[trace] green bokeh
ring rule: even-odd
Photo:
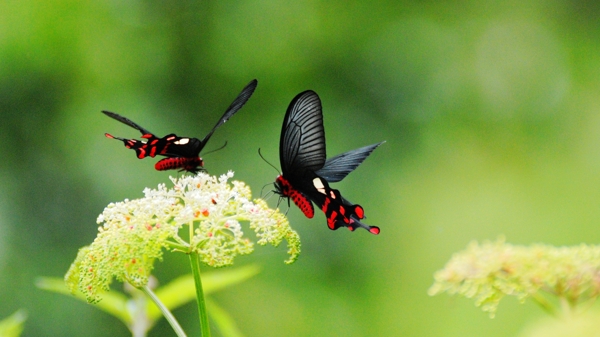
[[[35,276],[63,276],[79,248],[94,240],[97,216],[108,202],[139,197],[143,188],[167,181],[168,173],[153,171],[153,159],[139,160],[119,143],[104,138],[104,131],[126,137],[138,136],[137,132],[99,113],[104,109],[123,114],[159,135],[175,132],[183,136],[204,136],[243,86],[255,77],[259,87],[247,105],[214,135],[206,151],[228,142],[226,149],[204,156],[208,171],[217,175],[231,169],[259,195],[262,185],[273,182],[277,173],[258,157],[257,148],[277,166],[280,126],[288,103],[300,90],[315,89],[323,101],[329,156],[387,139],[361,167],[334,187],[366,209],[368,224],[380,226],[382,235],[373,236],[362,230],[330,232],[321,213],[309,221],[293,206],[288,213],[292,225],[301,235],[304,250],[297,264],[284,266],[285,249],[262,248],[239,264],[260,263],[264,272],[246,283],[214,296],[236,319],[241,329],[251,336],[513,336],[544,315],[538,307],[508,299],[500,304],[496,319],[490,319],[467,299],[426,295],[435,271],[472,239],[494,239],[503,234],[510,243],[567,245],[600,242],[600,5],[592,1],[326,1],[113,1],[101,2],[8,0],[0,3],[0,313],[3,318],[23,307],[29,313],[24,332],[25,336],[128,336],[127,329],[93,307],[34,288]],[[157,265],[157,277],[165,281],[187,271],[187,260],[175,256]],[[193,304],[174,312],[190,335],[198,332]],[[150,335],[173,335],[164,321]]]

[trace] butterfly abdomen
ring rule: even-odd
[[[302,193],[292,187],[288,180],[281,176],[277,176],[276,183],[280,194],[285,197],[292,199],[295,205],[304,213],[307,218],[312,218],[314,215],[314,209],[311,201],[306,198]]]
[[[198,171],[198,168],[203,166],[203,160],[199,157],[174,157],[172,158],[166,158],[162,159],[155,164],[155,169],[159,171],[169,170],[174,169],[179,169],[192,172]]]
[[[293,201],[301,210],[305,215],[308,218],[312,218],[314,215],[314,210],[311,203],[307,198],[297,191],[292,189],[289,196]]]

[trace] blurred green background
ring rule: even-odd
[[[501,302],[496,318],[491,320],[468,299],[426,295],[435,271],[473,239],[483,240],[505,235],[509,243],[568,245],[600,242],[600,3],[596,1],[214,1],[0,1],[0,318],[24,307],[29,313],[24,336],[128,336],[128,330],[114,319],[86,304],[33,287],[36,276],[63,276],[81,246],[91,243],[97,231],[96,217],[109,202],[142,196],[142,189],[168,181],[168,173],[153,170],[155,159],[139,160],[118,142],[104,138],[104,132],[135,138],[139,133],[99,113],[104,109],[123,114],[160,136],[173,132],[183,136],[204,137],[241,89],[253,78],[259,79],[258,89],[245,107],[214,135],[205,152],[229,142],[224,150],[204,156],[207,170],[214,175],[234,170],[237,178],[248,183],[257,197],[263,185],[273,182],[277,173],[258,157],[257,148],[277,167],[279,134],[287,103],[302,90],[315,89],[323,103],[329,156],[387,139],[358,169],[334,187],[366,209],[368,224],[380,226],[382,235],[374,236],[364,231],[328,230],[322,213],[307,220],[294,205],[288,212],[291,224],[300,233],[304,250],[298,262],[287,267],[285,248],[259,247],[253,255],[236,260],[238,265],[257,263],[264,269],[259,276],[214,296],[248,336],[513,336],[546,314],[532,303],[520,304],[512,297]],[[156,276],[163,282],[188,271],[187,258],[177,254],[156,265]],[[174,312],[190,335],[198,333],[195,306],[191,304]],[[150,336],[174,335],[163,321]]]

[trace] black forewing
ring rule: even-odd
[[[131,127],[136,129],[142,133],[142,135],[149,134],[153,135],[152,134],[151,132],[144,128],[127,118],[119,115],[115,113],[107,111],[102,111],[104,114]]]
[[[322,168],[326,160],[325,138],[321,102],[318,96],[314,91],[308,90],[297,95],[291,102],[287,110],[282,129],[280,141],[280,161],[283,174],[289,181],[297,181],[308,173],[313,173]]]
[[[257,86],[257,81],[258,80],[254,79],[245,87],[228,108],[224,114],[221,118],[212,129],[205,137],[201,142],[202,145],[200,149],[205,145],[216,129],[226,122],[230,118],[238,111],[239,111],[252,95]]]
[[[346,177],[351,172],[355,169],[379,146],[385,142],[380,142],[375,144],[374,144],[350,151],[338,155],[327,160],[322,168],[316,172],[316,174],[331,183],[340,181]]]
[[[157,147],[165,150],[160,154],[169,157],[198,157],[203,145],[199,139],[195,138],[179,137],[174,134],[170,134],[160,139],[158,143],[157,142]],[[182,140],[186,140],[186,143],[182,144]]]

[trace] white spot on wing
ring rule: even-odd
[[[183,138],[179,140],[174,142],[174,144],[179,145],[184,145],[188,143],[189,143],[190,138],[189,140],[189,138]]]
[[[325,194],[326,194],[325,187],[323,183],[319,177],[313,179],[313,184],[314,186],[320,193]]]

